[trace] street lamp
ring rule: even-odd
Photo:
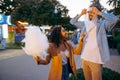
[[[58,22],[57,21],[57,15],[58,11],[56,7],[55,6],[54,14],[54,18],[55,26]]]
[[[54,13],[57,14],[58,12],[58,11],[55,7]]]

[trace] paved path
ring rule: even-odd
[[[17,56],[20,56],[24,54],[24,51],[20,49],[8,49],[4,50],[0,50],[0,60],[2,60],[10,58]]]
[[[109,62],[105,64],[105,67],[109,68],[119,73],[120,73],[120,56],[117,51],[118,50],[110,50],[111,56],[111,58]]]
[[[35,61],[34,61],[32,57],[25,54],[24,53],[22,50],[18,49],[19,50],[14,49],[10,50],[12,49],[6,49],[8,50],[4,50],[0,51],[0,80],[47,80],[48,75],[50,66],[50,64],[45,66],[43,65],[37,65]],[[116,50],[112,50],[110,51],[111,53],[111,60],[106,64],[104,66],[109,68],[120,73],[120,54],[119,56]],[[81,67],[81,65],[80,56],[75,56],[75,57],[77,68]]]
[[[25,54],[24,53],[22,50],[5,50],[7,51],[2,51],[2,54],[0,50],[0,57],[1,61],[0,59],[0,80],[47,80],[48,77],[49,67],[50,64],[45,66],[43,65],[37,65],[35,61],[34,61],[32,57]],[[1,54],[4,58],[2,58],[1,60]],[[9,54],[5,52],[10,52]],[[2,55],[5,54],[7,55]],[[11,54],[10,56],[8,55]],[[15,53],[17,54],[14,54]]]

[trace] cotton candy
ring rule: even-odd
[[[31,26],[33,25],[29,26],[26,32],[25,33],[25,38],[21,41],[25,43],[25,47],[23,47],[23,49],[27,55],[35,56],[35,55],[39,56],[43,56],[47,55],[47,52],[46,52],[49,46],[48,40],[46,35],[42,33],[39,27],[35,26]]]

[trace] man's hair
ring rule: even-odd
[[[62,27],[60,25],[56,25],[52,30],[50,37],[50,42],[53,43],[58,47],[59,47],[60,41],[62,38],[61,31]]]
[[[90,7],[95,7],[100,11],[102,11],[102,7],[101,9],[100,5],[98,5],[94,3],[89,6]]]
[[[101,9],[100,4],[99,5],[92,3],[94,4],[92,4],[88,7],[95,7],[100,11],[102,11],[102,7]],[[99,19],[103,18],[102,17],[98,15],[97,18]]]

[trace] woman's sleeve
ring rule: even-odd
[[[37,64],[41,64],[46,65],[50,63],[51,57],[51,48],[52,48],[50,44],[49,47],[47,51],[48,54],[47,55],[44,61],[43,59],[42,59],[37,56],[35,60],[37,61]]]
[[[45,60],[41,59],[38,57],[37,64],[41,64],[46,65],[50,63],[51,57],[49,54],[47,55]]]
[[[74,47],[74,54],[80,55],[79,54],[81,53],[83,45],[84,44],[83,39],[85,35],[83,34],[81,34],[80,41],[79,39],[78,45],[75,49]]]

